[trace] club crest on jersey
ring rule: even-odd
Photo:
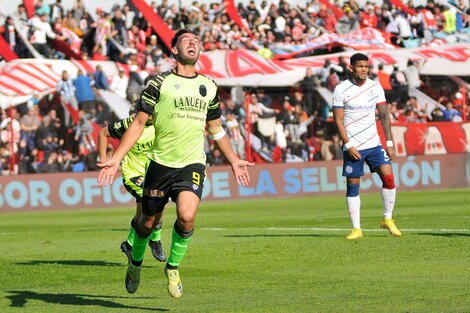
[[[368,96],[369,98],[373,98],[374,97],[374,93],[373,90],[369,90],[368,92]]]
[[[179,84],[175,84],[174,87],[175,89],[179,89],[180,87],[180,85]]]
[[[195,191],[199,189],[199,186],[197,184],[193,184],[192,187],[194,191],[195,189]]]
[[[200,85],[199,88],[199,92],[202,97],[205,97],[207,94],[207,90],[205,86],[204,85]]]

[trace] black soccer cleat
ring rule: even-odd
[[[148,246],[151,248],[152,254],[157,260],[161,262],[165,262],[167,259],[160,240],[156,241],[149,240]]]
[[[127,241],[122,242],[120,246],[121,251],[127,256],[128,260],[128,264],[132,263],[131,262],[132,256],[132,246]]]

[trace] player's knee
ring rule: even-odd
[[[153,225],[154,219],[151,218],[153,217],[142,216],[139,220],[139,221],[136,226],[135,229],[136,234],[141,238],[146,238],[152,233],[153,229]]]
[[[179,220],[176,220],[174,224],[174,229],[177,234],[182,238],[188,238],[192,236],[194,231],[194,223],[191,228],[186,228],[187,226],[189,227],[189,225],[181,225]]]
[[[394,189],[396,187],[394,181],[394,177],[393,173],[386,175],[381,178],[383,183],[383,188],[386,189]]]
[[[135,229],[135,233],[136,233],[138,237],[143,239],[149,237],[152,232],[153,229],[146,226],[144,225],[146,224],[139,223]]]
[[[352,184],[348,183],[347,185],[347,189],[346,196],[349,197],[355,197],[359,195],[359,189],[360,185],[358,184]]]

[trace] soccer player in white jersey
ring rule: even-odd
[[[383,183],[382,190],[383,208],[384,214],[380,226],[389,231],[391,235],[398,237],[402,235],[392,219],[392,213],[395,204],[396,190],[391,164],[391,160],[395,156],[388,110],[383,89],[379,83],[368,78],[369,68],[369,59],[365,54],[357,53],[350,58],[350,65],[351,77],[337,85],[334,91],[333,100],[333,108],[334,120],[343,143],[343,175],[347,180],[347,191],[346,196],[348,208],[353,227],[352,231],[346,238],[350,240],[358,239],[363,236],[360,223],[360,209],[361,203],[359,194],[360,178],[364,173],[364,162],[366,162],[372,172],[377,172]],[[375,113],[376,109],[386,138],[386,149],[382,148],[376,125]]]

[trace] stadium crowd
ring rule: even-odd
[[[29,101],[12,109],[0,111],[0,175],[31,173],[74,172],[97,170],[96,130],[116,121],[116,117],[100,95],[100,90],[110,90],[135,105],[138,100],[145,76],[160,73],[164,64],[171,64],[171,57],[141,13],[129,3],[121,7],[116,5],[109,13],[97,8],[95,21],[80,0],[75,3],[72,10],[65,11],[60,0],[51,6],[37,0],[34,16],[28,19],[22,4],[12,16],[6,18],[1,30],[10,47],[21,58],[34,57],[20,36],[25,35],[36,51],[48,58],[63,59],[65,54],[53,49],[49,39],[58,38],[64,40],[86,60],[109,60],[130,65],[129,76],[123,71],[110,80],[99,66],[91,73],[85,75],[79,71],[73,80],[71,74],[64,71],[54,94],[43,96],[34,93]],[[168,5],[166,0],[159,2],[152,1],[150,6],[166,23],[171,29],[188,28],[198,32],[204,50],[245,48],[257,50],[265,59],[274,57],[271,47],[277,44],[303,44],[323,33],[343,34],[365,27],[373,27],[388,33],[393,44],[403,46],[410,40],[428,41],[440,30],[447,34],[459,33],[469,25],[468,10],[463,1],[459,2],[457,11],[431,1],[424,7],[415,7],[411,1],[407,4],[417,14],[406,14],[385,1],[381,7],[369,1],[362,9],[353,1],[347,1],[333,8],[325,6],[317,0],[308,1],[305,6],[298,6],[281,0],[278,5],[252,1],[246,5],[240,4],[236,8],[248,27],[242,28],[230,18],[225,2],[208,5],[195,1],[190,5]],[[247,131],[257,136],[250,140],[259,162],[280,162],[342,159],[341,143],[332,124],[331,105],[317,91],[318,86],[331,90],[348,75],[348,60],[340,58],[338,63],[326,59],[324,66],[317,70],[307,68],[305,74],[291,90],[281,95],[269,89],[244,89],[238,85],[223,93],[224,124],[235,151],[244,159]],[[456,90],[445,90],[433,95],[438,100],[431,105],[422,105],[416,97],[408,95],[410,88],[419,89],[429,85],[419,73],[419,64],[409,61],[405,70],[394,66],[393,71],[386,71],[382,65],[370,70],[371,78],[380,82],[386,93],[392,122],[462,121],[464,112],[463,94]],[[209,166],[224,164],[222,156],[208,136],[206,151]],[[64,103],[69,103],[79,114],[74,120]],[[339,19],[335,16],[334,10],[339,10],[344,14]],[[19,34],[17,29],[25,29],[24,34]],[[245,97],[245,91],[250,94],[249,101]],[[110,155],[114,149],[111,144],[109,148]]]

